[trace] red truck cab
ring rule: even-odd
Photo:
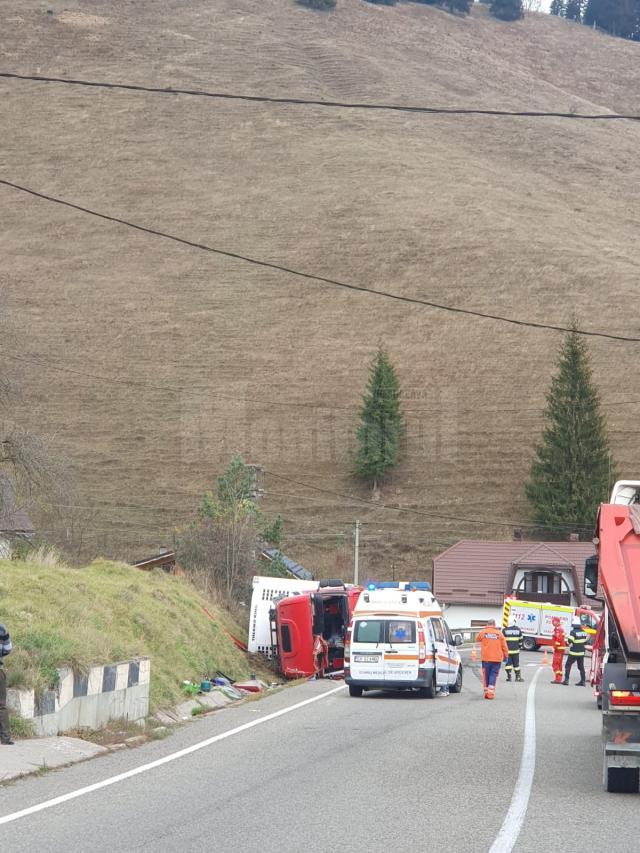
[[[361,588],[352,585],[346,586],[341,580],[321,581],[318,590],[306,592],[275,600],[272,612],[278,669],[287,678],[309,677],[315,675],[322,678],[325,673],[342,671],[344,667],[344,651],[346,631]]]

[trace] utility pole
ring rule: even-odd
[[[356,519],[355,526],[355,538],[354,561],[354,584],[358,586],[359,564],[359,543],[360,525],[360,521]]]

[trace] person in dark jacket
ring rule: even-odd
[[[573,663],[576,662],[580,677],[580,681],[575,684],[578,686],[585,686],[585,677],[584,660],[585,650],[589,637],[588,633],[582,628],[579,617],[575,617],[572,622],[571,630],[567,638],[567,644],[568,648],[563,685],[568,685],[570,673]]]
[[[0,744],[5,745],[13,745],[10,733],[8,709],[6,703],[7,692],[6,685],[6,677],[3,665],[3,658],[12,651],[12,643],[8,631],[4,625],[0,623]]]
[[[520,660],[520,651],[522,647],[523,634],[520,628],[516,625],[515,621],[511,619],[508,626],[503,630],[503,634],[507,643],[509,654],[507,663],[505,666],[506,680],[511,682],[511,674],[514,673],[516,682],[521,682],[524,680],[521,675]]]

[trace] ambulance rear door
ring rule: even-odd
[[[353,620],[350,653],[350,672],[352,680],[364,682],[380,682],[384,680],[384,656],[386,619],[378,617],[372,618],[355,616]]]
[[[387,618],[385,630],[384,665],[384,680],[389,681],[414,681],[418,679],[419,660],[418,631],[418,624],[415,618],[399,616]]]

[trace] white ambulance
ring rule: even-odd
[[[442,617],[442,609],[431,593],[429,584],[424,582],[402,583],[370,584],[361,594],[355,607],[346,638],[345,657],[345,679],[351,696],[361,696],[364,690],[398,690],[417,689],[424,697],[433,698],[439,689],[446,687],[453,693],[459,693],[462,687],[462,665],[460,655],[456,647],[462,642],[459,636],[454,639],[447,624]]]

